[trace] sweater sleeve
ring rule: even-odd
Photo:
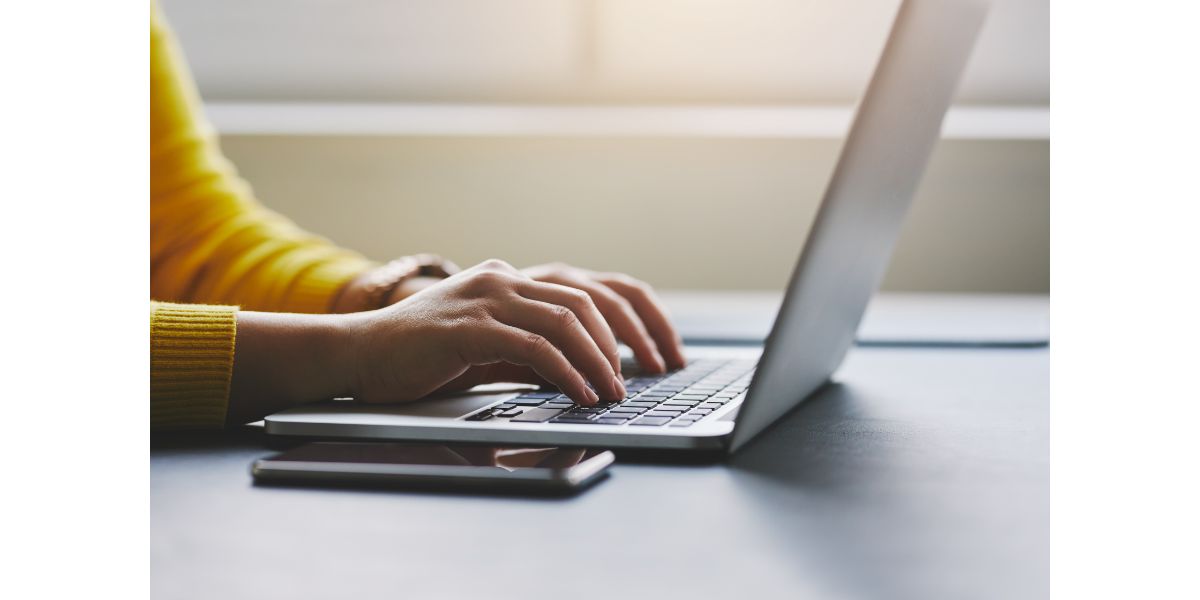
[[[151,5],[150,78],[150,238],[151,298],[184,303],[238,305],[247,310],[319,313],[328,312],[341,287],[373,264],[362,257],[307,232],[285,218],[264,208],[219,149],[214,133],[203,117],[200,100],[174,37],[155,3]]]
[[[186,305],[150,302],[150,422],[153,430],[176,429],[221,428],[225,421],[235,349],[237,306]]]

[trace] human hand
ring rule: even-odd
[[[589,295],[618,338],[631,348],[640,366],[649,373],[662,373],[667,368],[676,369],[683,368],[686,363],[682,347],[682,339],[674,328],[662,303],[648,284],[621,273],[598,273],[560,263],[551,263],[523,269],[522,272],[537,281],[556,284],[582,290]]]
[[[557,387],[578,404],[594,405],[600,397],[612,402],[625,397],[616,339],[590,294],[582,290],[535,280],[502,261],[488,260],[418,292],[399,303],[377,310],[348,315],[347,338],[353,357],[348,387],[355,398],[366,402],[411,401],[439,390],[461,389],[490,381],[529,381],[535,376]]]

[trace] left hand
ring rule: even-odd
[[[560,263],[550,263],[522,269],[522,272],[537,281],[556,284],[579,289],[589,294],[597,308],[607,321],[617,338],[631,348],[641,368],[650,373],[661,373],[668,369],[680,369],[686,365],[681,338],[672,324],[662,303],[649,285],[626,274],[595,272]]]

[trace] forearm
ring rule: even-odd
[[[311,315],[242,311],[237,314],[237,336],[226,424],[236,425],[260,419],[266,415],[300,403],[325,400],[350,394],[353,361],[350,330],[355,317],[351,315]]]

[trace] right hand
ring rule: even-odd
[[[503,261],[489,260],[426,288],[398,303],[378,310],[352,315],[349,340],[352,356],[350,391],[356,399],[367,402],[412,401],[438,391],[456,390],[494,381],[546,381],[581,405],[595,405],[599,399],[618,401],[626,395],[620,371],[618,347],[613,332],[586,292],[560,285],[534,281]]]

